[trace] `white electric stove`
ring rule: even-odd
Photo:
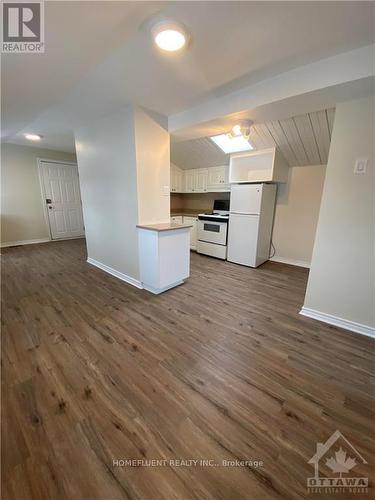
[[[213,211],[208,213],[203,213],[198,215],[197,251],[199,253],[226,260],[227,254],[227,239],[229,215],[229,200],[215,200]]]

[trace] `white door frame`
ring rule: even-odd
[[[40,190],[42,199],[42,203],[44,216],[47,227],[49,240],[52,241],[63,241],[69,239],[78,239],[83,238],[86,236],[63,238],[57,240],[53,240],[47,206],[46,202],[46,198],[43,179],[42,172],[42,162],[55,163],[61,165],[70,165],[77,166],[78,170],[78,166],[77,162],[68,161],[51,159],[43,158],[37,158],[38,170],[38,174],[40,186]]]

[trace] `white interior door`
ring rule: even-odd
[[[41,178],[43,186],[44,203],[46,204],[51,234],[52,239],[60,239],[84,236],[84,231],[83,218],[77,165],[40,161]]]
[[[236,263],[256,268],[259,221],[259,215],[250,215],[230,214],[229,220],[228,249],[227,260]]]

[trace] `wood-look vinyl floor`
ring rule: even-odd
[[[159,296],[136,289],[87,264],[84,239],[4,249],[2,254],[2,472],[4,500],[226,499],[272,499],[337,498],[328,494],[307,494],[306,479],[314,474],[312,465],[307,463],[316,450],[316,442],[325,442],[336,429],[342,432],[369,463],[356,465],[356,475],[369,476],[374,466],[374,341],[300,316],[308,274],[305,269],[270,262],[254,270],[192,253],[191,278],[183,285]],[[163,466],[115,466],[113,460],[145,460],[210,460],[218,466],[170,464]],[[263,460],[263,467],[222,466],[222,460]],[[363,496],[347,494],[340,498],[370,498],[373,487],[371,477],[369,492]]]

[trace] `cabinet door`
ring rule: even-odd
[[[176,185],[176,192],[180,193],[184,192],[183,187],[183,172],[180,170],[176,170],[176,181],[175,179]]]
[[[208,170],[208,189],[212,191],[215,190],[225,190],[228,186],[228,168],[225,166],[219,166],[215,167],[210,167]]]
[[[177,192],[177,170],[173,167],[171,167],[170,174],[170,192]]]
[[[207,190],[208,173],[208,169],[196,169],[195,174],[195,185],[194,190],[197,192],[206,192]]]
[[[195,184],[195,179],[194,170],[187,170],[184,172],[185,184],[185,192],[194,192]]]
[[[190,247],[192,250],[196,250],[197,236],[197,218],[193,217],[188,217],[184,216],[183,218],[183,222],[187,224],[191,224],[192,226],[190,229]]]
[[[182,170],[179,169],[173,165],[171,166],[170,175],[170,192],[176,193],[183,192],[183,174]]]
[[[183,217],[181,216],[171,216],[170,218],[170,222],[173,223],[178,224],[182,224],[183,222]]]

